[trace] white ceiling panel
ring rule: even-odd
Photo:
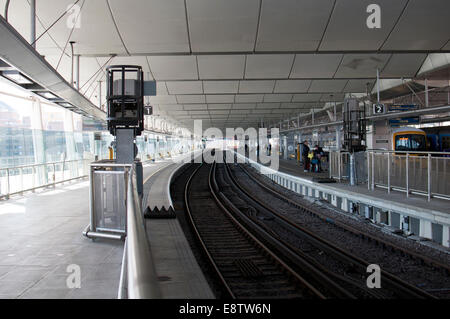
[[[237,81],[205,81],[203,82],[204,88],[204,93],[207,94],[222,94],[226,93],[230,94],[237,93],[238,91],[239,82]]]
[[[293,102],[310,102],[319,101],[322,95],[323,94],[294,94],[292,101]]]
[[[300,93],[307,92],[309,87],[311,83],[311,80],[277,80],[275,86],[274,93]]]
[[[336,78],[375,78],[377,69],[378,67],[381,71],[389,59],[390,54],[346,54],[343,59],[335,75]]]
[[[167,88],[168,88],[169,94],[203,94],[203,89],[202,82],[200,81],[168,81],[170,82],[166,82]]]
[[[295,58],[294,64],[290,78],[332,78],[336,71],[343,56],[342,54],[297,54]]]
[[[184,1],[182,0],[157,0],[135,1],[109,0],[113,14],[121,34],[130,53],[138,54],[148,53],[189,52],[189,46]],[[97,10],[92,12],[97,18],[95,28],[89,29],[94,31],[103,19],[97,15],[102,13]],[[86,1],[90,3],[106,3],[106,1]],[[113,33],[114,26],[111,26],[106,34]],[[105,7],[105,14],[110,14]]]
[[[217,0],[186,0],[191,44],[193,52],[220,52],[253,51],[257,28],[260,0],[229,0],[225,1]]]
[[[209,103],[234,103],[234,95],[230,94],[221,95],[217,94],[218,95],[206,95],[206,102]]]
[[[156,85],[156,89],[157,95],[169,95],[168,88],[167,90],[166,82],[163,82],[157,81]]]
[[[151,96],[149,99],[151,104],[177,104],[177,102],[175,96],[171,95],[163,95],[159,96]]]
[[[194,56],[149,56],[148,59],[152,73],[156,80],[198,80],[196,57]]]
[[[338,93],[334,93],[332,94],[323,94],[321,98],[320,97],[320,101],[325,102],[342,102],[344,99],[345,98],[345,94]]]
[[[349,80],[343,91],[343,92],[352,93],[365,93],[367,90],[367,84],[368,86],[368,92],[371,92],[373,86],[375,81],[372,79],[362,79],[354,80],[356,79],[352,79],[350,80]],[[324,94],[325,97],[328,94]]]
[[[389,61],[381,73],[381,77],[399,77],[397,78],[406,77],[414,77],[419,70],[425,59],[428,54],[393,54]]]
[[[310,93],[314,93],[337,92],[342,92],[344,88],[348,81],[349,80],[313,80],[313,81],[309,90]]]
[[[254,109],[256,107],[256,103],[237,103],[233,104],[233,109]]]
[[[255,110],[254,109],[254,114],[268,114],[272,113],[273,108],[259,108]]]
[[[446,0],[417,0],[409,2],[404,12],[385,44],[383,45],[382,50],[436,50],[440,49],[446,44],[449,39],[450,21],[449,17],[450,7],[450,1]]]
[[[281,109],[294,109],[309,108],[310,106],[310,104],[304,103],[281,103],[280,108]]]
[[[245,73],[245,77],[248,79],[279,78],[288,78],[292,65],[294,55],[290,54],[267,54],[269,55],[261,54],[256,55],[248,55],[247,58]]]
[[[204,95],[177,95],[176,98],[178,102],[178,103],[183,104],[203,103],[206,103]]]
[[[212,110],[213,109],[230,109],[232,106],[232,104],[208,104],[208,109]]]
[[[229,114],[229,110],[209,110],[209,113],[212,115],[227,115]]]
[[[245,59],[245,55],[201,55],[197,56],[200,79],[243,79],[244,73]]]
[[[290,102],[292,98],[292,94],[265,94],[264,98],[264,102]]]
[[[334,10],[320,46],[319,50],[323,51],[346,50],[378,50],[381,46],[392,29],[408,0],[378,0],[374,2],[373,0],[337,0]],[[370,14],[366,12],[368,5],[374,3],[378,4],[381,8],[381,19],[382,27],[378,29],[368,29],[366,21]]]
[[[190,111],[195,110],[207,110],[207,105],[205,104],[185,104],[187,105],[183,105],[183,109],[186,110]]]
[[[183,110],[183,105],[179,104],[160,104],[159,107],[160,109],[164,109],[170,112],[173,111],[179,111]]]
[[[252,110],[240,109],[233,109],[229,112],[232,112],[229,114],[248,114],[252,113]]]
[[[254,103],[263,102],[264,95],[262,94],[239,94],[235,96],[235,102],[238,103]]]
[[[209,113],[207,109],[206,108],[201,110],[199,109],[193,110],[189,110],[189,114],[192,115],[209,115]]]
[[[108,54],[112,53],[121,54],[126,54],[126,51],[116,30],[107,5],[106,1],[85,1],[78,19],[80,28],[74,27],[70,40],[76,42],[75,47],[76,53],[85,54]],[[36,13],[40,20],[48,27],[63,13],[67,10],[68,6],[75,2],[70,0],[62,0],[58,1],[50,0],[40,0],[37,4],[36,9]],[[69,20],[67,18],[63,18],[50,29],[50,33],[60,47],[64,47],[72,30],[67,24]],[[26,11],[19,16],[22,21],[25,20],[29,21],[29,6],[27,1],[21,1],[26,4],[28,11]],[[13,10],[16,5],[15,1],[11,1],[10,9]],[[8,15],[11,17],[15,14],[11,10]],[[39,27],[41,22],[37,21]]]
[[[248,80],[250,81],[243,80],[245,81],[240,81],[239,86],[239,93],[272,93],[272,92],[274,88],[275,81],[273,80],[253,80],[255,81]]]
[[[280,105],[280,103],[258,103],[256,107],[258,109],[278,109]]]
[[[316,50],[319,44],[333,6],[333,0],[305,0],[301,1],[295,0],[266,0],[262,2],[260,24],[256,49],[259,51],[312,51]]]

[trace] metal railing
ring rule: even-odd
[[[421,152],[417,151],[413,152],[380,150],[367,150],[367,169],[368,173],[367,186],[369,190],[373,190],[377,187],[386,189],[389,194],[392,190],[397,191],[405,192],[407,197],[413,194],[427,196],[429,202],[433,197],[437,198],[450,200],[450,152]]]
[[[331,178],[335,178],[341,181],[345,179],[348,179],[349,153],[350,152],[342,151],[337,150],[339,151],[330,151],[329,154],[329,177]]]
[[[123,259],[118,294],[118,299],[148,299],[161,298],[157,277],[146,232],[144,219],[141,205],[136,186],[136,174],[133,166],[129,175],[127,194],[127,234],[125,242]]]
[[[53,186],[57,184],[67,182],[76,179],[87,177],[89,168],[88,167],[90,160],[85,159],[81,160],[73,160],[26,165],[4,168],[0,168],[0,199],[9,199],[10,195],[21,194],[27,191],[33,191],[37,189]]]

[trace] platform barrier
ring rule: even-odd
[[[368,189],[373,191],[376,187],[386,189],[389,194],[392,191],[400,191],[406,193],[407,198],[411,194],[427,196],[428,200],[435,198],[450,200],[450,153],[446,152],[409,152],[378,150],[367,150],[367,170],[369,174],[367,181]]]
[[[9,199],[10,196],[17,194],[21,194],[27,191],[33,191],[40,188],[50,187],[62,183],[77,179],[88,177],[89,168],[88,168],[90,160],[85,159],[83,160],[68,160],[64,161],[25,165],[5,168],[0,168],[0,199]]]

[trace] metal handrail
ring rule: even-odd
[[[51,162],[39,163],[23,165],[10,167],[0,167],[0,170],[11,170],[24,168],[40,166],[47,165],[53,165],[65,163],[76,162],[83,161],[87,161],[87,159],[79,159],[75,160],[70,160]]]
[[[400,151],[394,150],[374,149],[367,149],[367,152],[380,153],[390,153],[409,154],[420,154],[429,155],[427,154],[436,155],[450,155],[450,152],[446,152],[426,151]]]
[[[3,194],[0,193],[0,199],[4,198],[9,199],[10,195],[21,194],[28,191],[33,191],[37,189],[47,187],[77,179],[87,177],[87,174],[83,174],[78,176],[65,179],[64,174],[64,168],[65,164],[76,163],[82,162],[83,166],[87,163],[88,159],[80,159],[76,160],[66,160],[62,161],[41,163],[24,165],[10,167],[6,167],[0,168],[0,172],[2,171],[6,171],[6,187],[7,191]],[[52,167],[53,176],[53,180],[50,182],[44,183],[41,185],[35,186],[35,175],[37,171],[37,168],[42,166],[43,168],[48,167]],[[10,178],[13,176],[18,175],[9,173],[16,170],[20,170],[20,174],[21,185],[20,190],[11,192]],[[24,170],[32,168],[32,173],[31,173],[33,180],[32,182],[33,186],[28,188],[23,188],[23,180]],[[62,179],[58,181],[56,179],[56,166],[62,164],[63,166],[61,171],[62,173]]]
[[[150,299],[161,298],[161,295],[149,243],[147,237],[143,215],[141,206],[137,192],[136,183],[136,176],[135,169],[132,168],[129,175],[127,194],[127,230],[125,258],[126,264],[121,265],[126,269],[127,293],[129,299]],[[121,291],[124,287],[119,287],[119,296]]]

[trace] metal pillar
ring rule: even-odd
[[[100,80],[99,81],[98,88],[99,92],[98,90],[99,106],[99,108],[102,109],[102,105],[101,101],[102,102],[101,98],[102,94],[101,85],[102,81]]]
[[[77,59],[76,57],[76,87],[79,92],[80,88],[80,54],[76,55]]]
[[[74,51],[73,46],[75,42],[74,41],[70,41],[71,51],[71,81],[70,81],[72,88],[74,85]]]
[[[30,0],[30,42],[33,48],[36,48],[36,42],[35,44],[36,38],[36,0]]]

